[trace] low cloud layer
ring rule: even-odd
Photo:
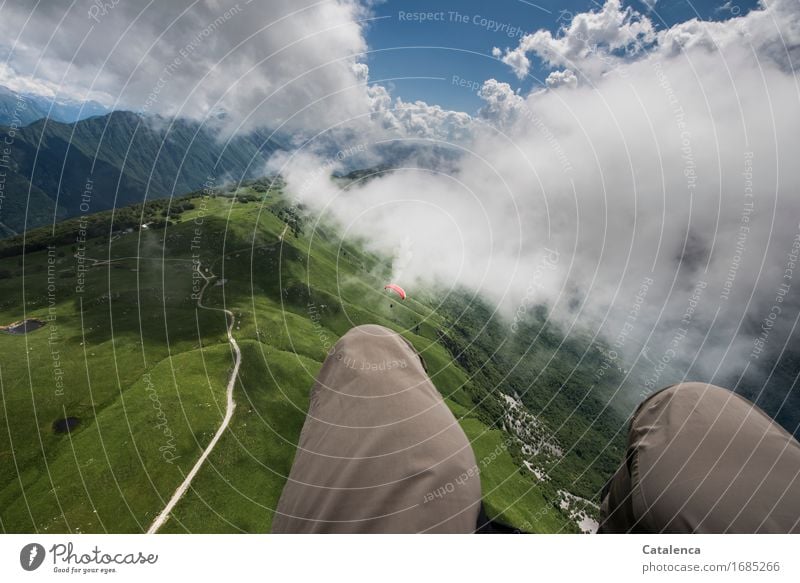
[[[667,378],[666,366],[712,381],[760,364],[759,346],[779,350],[795,320],[800,272],[795,272],[800,235],[800,167],[797,163],[800,129],[800,84],[792,68],[800,45],[800,10],[795,2],[776,1],[744,17],[720,23],[689,22],[655,33],[647,18],[609,1],[600,12],[577,16],[560,37],[535,32],[501,57],[522,74],[530,52],[555,67],[568,66],[576,75],[557,75],[548,88],[523,96],[504,83],[488,80],[480,92],[485,104],[472,124],[472,137],[453,172],[404,168],[344,191],[321,177],[310,188],[307,179],[319,163],[311,148],[274,161],[299,199],[388,254],[403,250],[403,283],[409,287],[429,282],[478,290],[511,319],[535,303],[546,303],[565,327],[590,328],[617,347],[628,365],[637,362],[640,379],[650,379],[654,388]],[[589,54],[575,48],[569,37],[580,32],[598,43]],[[609,29],[631,32],[639,46],[625,55],[624,39]],[[540,50],[537,37],[550,47]]]

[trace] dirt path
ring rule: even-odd
[[[226,393],[227,402],[225,415],[217,431],[212,439],[182,483],[178,487],[167,504],[153,522],[147,532],[149,534],[154,534],[161,528],[168,519],[173,509],[190,487],[192,481],[229,425],[232,418],[236,404],[233,398],[233,392],[240,368],[242,358],[240,349],[232,334],[232,330],[235,322],[235,315],[229,310],[225,309],[208,307],[202,304],[203,294],[214,277],[210,271],[207,277],[198,266],[198,272],[204,279],[205,283],[199,295],[197,303],[198,308],[203,309],[224,312],[228,320],[227,337],[235,356],[234,366],[228,381]]]

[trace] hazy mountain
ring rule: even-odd
[[[0,86],[0,125],[7,126],[15,125],[18,126],[25,126],[37,120],[47,116],[47,110],[40,107],[38,103],[29,99],[24,96],[13,91],[4,86]]]
[[[0,191],[0,234],[6,236],[59,219],[131,204],[147,199],[164,197],[199,189],[211,177],[218,183],[263,173],[263,160],[281,146],[273,139],[267,139],[268,134],[254,133],[235,137],[228,142],[222,140],[211,130],[197,122],[142,116],[128,112],[115,112],[69,124],[42,119],[17,130],[0,126],[0,143],[7,138],[11,145],[8,152],[0,152],[0,171],[5,172],[3,187]]]
[[[71,123],[94,116],[104,115],[109,112],[108,108],[95,101],[88,101],[84,102],[72,100],[56,99],[44,96],[16,92],[4,86],[0,86],[0,125],[9,126],[14,125],[21,127],[43,118],[48,117],[53,120],[67,123]]]

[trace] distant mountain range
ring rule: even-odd
[[[61,219],[200,189],[212,175],[217,184],[263,174],[264,161],[283,144],[274,139],[268,139],[269,132],[254,132],[224,141],[211,128],[194,121],[141,115],[130,112],[114,112],[70,123],[40,119],[24,127],[0,127],[0,201],[0,236],[5,237]]]
[[[20,93],[0,85],[0,126],[25,126],[40,119],[47,118],[56,121],[71,123],[91,117],[109,113],[109,109],[95,101],[78,101],[52,98],[38,95]]]

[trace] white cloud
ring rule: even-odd
[[[479,96],[485,103],[479,111],[479,116],[498,128],[511,128],[518,122],[519,115],[526,101],[506,83],[499,82],[493,78],[485,81],[479,92]]]
[[[657,32],[648,16],[639,13],[630,7],[622,7],[620,0],[607,0],[601,9],[574,15],[570,23],[561,28],[555,35],[547,30],[539,30],[523,37],[517,47],[496,53],[521,79],[529,73],[531,66],[531,56],[538,58],[548,68],[567,67],[583,77],[592,81],[634,60],[655,54],[674,56],[685,50],[700,48],[711,50],[743,43],[753,47],[760,55],[773,59],[787,69],[800,61],[800,28],[797,21],[798,6],[796,0],[778,0],[764,1],[761,9],[721,22],[692,19]]]
[[[570,67],[590,76],[601,73],[622,61],[618,54],[622,50],[629,56],[641,53],[656,37],[651,21],[629,7],[622,8],[620,0],[607,0],[600,10],[576,14],[556,35],[543,29],[523,37],[516,48],[507,50],[501,59],[511,67],[520,79],[529,73],[531,63],[527,55],[532,54],[543,60],[549,67]]]
[[[574,88],[578,85],[578,80],[574,72],[568,69],[564,70],[551,72],[546,79],[546,85],[549,87],[554,89],[563,86]]]
[[[761,10],[754,10],[747,14],[721,22],[701,22],[695,18],[660,32],[658,36],[659,51],[665,55],[677,55],[680,51],[696,48],[702,48],[710,51],[738,44],[752,47],[761,57],[768,58],[788,70],[800,66],[800,8],[795,0],[764,0]]]
[[[439,105],[430,105],[422,101],[406,102],[399,98],[393,100],[385,86],[373,85],[367,89],[371,104],[372,119],[379,123],[380,128],[391,131],[401,137],[412,137],[457,142],[462,142],[470,137],[472,118],[467,113],[442,109]]]
[[[93,100],[104,102],[112,102],[111,96],[104,93],[92,93],[78,88],[62,85],[48,80],[20,74],[15,71],[6,63],[0,62],[0,84],[18,93],[36,95],[51,98],[58,96],[63,99],[67,99],[80,101]]]

